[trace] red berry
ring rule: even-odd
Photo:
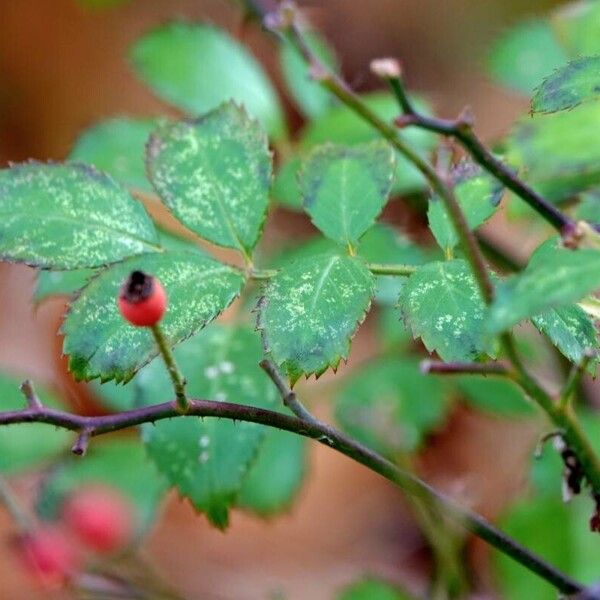
[[[52,526],[44,526],[28,534],[21,538],[19,548],[20,557],[27,569],[33,572],[38,580],[46,586],[55,587],[64,585],[70,576],[74,574],[80,566],[80,558],[71,540],[60,530]]]
[[[63,517],[65,522],[82,543],[99,553],[111,553],[121,548],[129,542],[133,534],[134,516],[130,503],[117,491],[109,488],[94,486],[77,491],[66,503],[63,510]]]
[[[167,308],[167,297],[164,289],[157,279],[140,271],[133,271],[122,286],[119,294],[118,303],[121,314],[127,321],[136,326],[153,326],[161,320]]]

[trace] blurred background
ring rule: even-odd
[[[187,599],[242,600],[276,598],[324,600],[365,572],[379,575],[416,591],[423,590],[431,564],[423,540],[400,494],[383,480],[319,445],[310,445],[309,474],[299,497],[287,513],[265,522],[236,512],[226,535],[210,528],[202,516],[195,516],[189,505],[172,494],[143,549],[148,559]],[[145,116],[176,113],[153,96],[133,74],[126,58],[132,42],[151,27],[177,17],[212,22],[247,44],[282,90],[282,80],[271,41],[257,27],[243,24],[238,8],[224,0],[131,0],[119,6],[97,9],[76,0],[0,1],[0,162],[65,159],[80,131],[98,120],[116,115]],[[343,74],[358,92],[379,87],[368,68],[371,58],[394,55],[402,61],[410,88],[428,97],[439,115],[453,116],[467,104],[473,108],[479,133],[490,142],[505,132],[516,117],[527,111],[527,98],[493,85],[484,72],[489,44],[512,23],[542,13],[557,3],[543,0],[330,0],[304,3],[313,23],[330,41],[340,57]],[[503,419],[457,405],[443,426],[433,434],[417,462],[423,477],[489,517],[495,518],[523,485],[531,453],[542,425],[536,418],[516,420]],[[34,311],[31,299],[35,276],[29,268],[0,264],[0,369],[26,375],[61,392],[76,410],[93,411],[89,391],[68,380],[56,333],[64,308],[64,300],[50,300]],[[14,558],[0,546],[0,599],[63,598],[65,592],[41,593],[14,566]],[[477,572],[474,584],[477,597],[494,597],[488,549],[471,541],[467,550]],[[308,233],[311,227],[303,217],[279,208],[266,229],[280,239]],[[328,417],[332,377],[299,385],[304,398],[322,417]],[[366,360],[374,352],[373,325],[369,320],[354,342],[350,363],[341,369],[341,377]],[[301,117],[286,98],[289,122],[296,128],[302,124]],[[399,222],[413,223],[400,202],[393,209]],[[11,522],[0,514],[3,537],[10,535]],[[489,234],[503,236],[501,222]]]

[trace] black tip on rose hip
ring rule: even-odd
[[[154,284],[154,277],[138,270],[132,272],[124,283],[121,289],[120,296],[125,300],[132,303],[139,302],[148,298],[152,295]]]

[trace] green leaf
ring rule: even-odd
[[[575,215],[577,219],[587,221],[591,223],[600,223],[600,189],[596,189],[582,195],[580,203],[576,207]]]
[[[468,404],[484,412],[508,418],[521,418],[535,414],[535,409],[527,400],[521,389],[514,383],[507,379],[494,376],[462,375],[456,379],[459,390],[463,393]]]
[[[272,137],[280,137],[286,132],[283,115],[274,89],[261,66],[247,50],[225,32],[207,24],[195,24],[175,22],[157,28],[141,37],[131,49],[131,59],[138,76],[161,98],[195,117],[213,109],[223,102],[231,99],[245,106],[249,113],[259,120]]]
[[[0,472],[11,474],[38,467],[54,458],[68,447],[72,440],[72,434],[65,430],[41,423],[25,423],[5,426],[0,427]],[[0,410],[5,411],[19,410],[26,408],[25,399],[19,389],[21,381],[0,372]],[[56,397],[38,385],[36,390],[43,404],[51,408],[61,409],[65,408]]]
[[[80,267],[97,267],[131,256],[157,250],[157,235],[153,224],[141,203],[136,201],[110,177],[88,166],[76,164],[57,164],[26,163],[0,170],[0,259],[25,263],[32,266],[56,269],[76,269]]]
[[[280,64],[286,85],[296,104],[305,116],[313,119],[318,117],[329,109],[334,103],[332,94],[326,90],[317,82],[310,77],[309,66],[294,44],[290,41],[284,41],[280,46]],[[304,36],[305,41],[310,49],[322,63],[334,71],[338,71],[337,59],[334,52],[323,37],[313,31],[307,31]]]
[[[84,458],[71,456],[60,462],[44,480],[37,502],[37,510],[43,518],[54,520],[60,518],[61,505],[71,493],[84,486],[91,485],[106,485],[114,488],[130,501],[135,509],[136,522],[134,524],[139,533],[153,524],[159,505],[165,494],[167,485],[145,453],[143,446],[138,439],[109,439],[101,442],[93,442]]]
[[[600,102],[589,102],[572,110],[544,115],[540,114],[524,118],[517,123],[506,143],[506,156],[507,162],[519,168],[525,181],[541,194],[556,202],[567,199],[600,183],[600,138],[594,134],[600,127]]]
[[[267,429],[259,425],[222,419],[203,419],[179,418],[144,426],[144,437],[149,455],[163,474],[196,509],[204,512],[212,523],[223,530],[228,524],[229,510],[235,503],[250,468],[256,458]],[[262,408],[274,408],[278,402],[276,390],[258,364],[263,356],[259,338],[250,328],[244,326],[230,327],[213,325],[175,350],[176,358],[188,381],[187,389],[190,396],[245,404]],[[171,385],[165,367],[161,362],[155,361],[136,378],[143,403],[151,404],[172,396]]]
[[[271,159],[266,138],[257,123],[249,119],[244,110],[228,102],[194,122],[183,121],[165,125],[152,134],[147,149],[147,163],[149,176],[160,198],[181,222],[194,232],[218,245],[236,249],[246,253],[255,246],[259,238],[266,215],[271,174]]]
[[[341,145],[354,145],[381,139],[381,134],[346,106],[339,106],[330,110],[312,122],[301,132],[300,149],[304,151],[328,142]],[[405,193],[419,191],[426,188],[426,183],[420,172],[402,156],[397,153],[396,172],[393,188],[394,193]],[[362,101],[385,122],[392,122],[398,115],[398,105],[393,95],[385,93],[375,93],[362,96]],[[426,158],[436,145],[437,140],[435,135],[420,128],[410,128],[400,134],[401,138],[422,157]],[[425,103],[417,99],[415,104],[421,112],[430,113]]]
[[[568,305],[563,307],[553,309],[532,318],[532,322],[540,332],[546,335],[565,357],[575,364],[580,364],[588,350],[596,351],[600,350],[598,342],[598,334],[592,321],[583,309],[576,305]],[[595,375],[598,362],[597,358],[590,362],[588,369],[591,374]]]
[[[480,226],[494,214],[501,200],[504,188],[495,178],[485,172],[479,167],[463,160],[454,170],[452,176],[455,194],[467,221],[469,228],[473,230]],[[433,196],[429,203],[428,216],[429,226],[436,240],[446,255],[450,255],[453,249],[459,242],[459,237],[451,221],[445,206],[441,199],[437,196]]]
[[[127,187],[145,192],[153,192],[152,188],[146,176],[144,160],[143,160],[145,145],[151,133],[156,127],[156,121],[148,119],[116,118],[103,121],[86,130],[77,140],[70,154],[69,158],[74,161],[90,164],[109,174]]]
[[[164,252],[129,259],[103,271],[87,285],[71,306],[62,328],[65,335],[64,352],[69,355],[69,367],[76,379],[94,379],[128,381],[137,370],[157,355],[158,350],[150,330],[133,326],[124,321],[118,310],[116,300],[121,285],[131,271],[140,270],[155,275],[162,283],[167,293],[169,306],[161,325],[168,343],[172,346],[180,342],[208,323],[224,310],[239,294],[243,281],[242,275],[232,268],[195,252]]]
[[[566,65],[558,69],[542,82],[532,99],[531,109],[535,113],[550,113],[570,109],[586,101],[597,99],[600,95],[600,56],[584,56],[571,61]]]
[[[447,413],[448,406],[441,383],[435,376],[421,374],[417,360],[393,357],[371,362],[345,379],[336,397],[335,418],[345,432],[366,445],[392,459],[418,449],[429,432],[441,425]]]
[[[263,298],[259,302],[258,328],[262,331],[264,347],[276,363],[284,369],[293,384],[303,375],[321,375],[330,367],[335,369],[343,358],[347,358],[350,347],[350,340],[359,325],[364,319],[374,292],[374,278],[361,260],[332,252],[316,256],[299,260],[285,267],[268,282]]]
[[[600,4],[595,0],[583,0],[579,2],[569,3],[559,9],[552,15],[552,24],[556,36],[561,44],[572,57],[593,55],[600,54]]]
[[[349,248],[354,248],[360,238],[375,222],[386,203],[391,189],[395,165],[395,155],[391,147],[384,140],[350,147],[327,145],[317,147],[304,162],[299,181],[304,207],[314,225],[328,237]]]
[[[33,298],[36,304],[37,304],[53,296],[64,295],[70,296],[83,287],[96,272],[94,269],[78,269],[67,271],[53,271],[45,270],[38,272]]]
[[[410,600],[411,597],[396,587],[379,579],[371,577],[366,577],[361,580],[347,587],[337,596],[337,600]]]
[[[556,39],[548,22],[536,19],[522,23],[510,29],[495,42],[490,53],[488,62],[490,74],[502,84],[526,95],[530,94],[539,83],[556,68],[565,63],[569,58]]]
[[[280,165],[273,182],[272,190],[272,194],[275,200],[287,208],[296,211],[303,211],[302,201],[298,181],[298,173],[301,167],[303,158],[299,155],[295,155]]]
[[[299,435],[284,431],[273,429],[267,432],[264,442],[255,461],[244,480],[237,503],[239,507],[249,510],[263,517],[267,517],[286,509],[292,502],[299,490],[306,468],[306,457],[307,443],[306,439]]]
[[[422,267],[415,273],[409,277],[400,294],[400,307],[407,326],[411,329],[415,338],[420,337],[429,352],[436,352],[444,361],[467,361],[476,359],[489,351],[483,335],[485,304],[480,294],[478,286],[467,263],[463,259],[443,262],[432,262]]]
[[[424,264],[430,258],[426,252],[401,233],[388,224],[378,223],[367,231],[361,239],[358,254],[370,263],[376,263],[388,265],[401,264],[418,266]],[[396,306],[401,288],[405,282],[406,278],[386,275],[376,277],[377,286],[376,297],[377,302],[384,305]]]
[[[524,319],[534,317],[553,308],[559,308],[577,301],[600,287],[600,251],[588,249],[570,250],[557,247],[557,239],[550,239],[539,247],[531,257],[529,263],[524,271],[511,277],[497,286],[494,302],[489,308],[486,320],[486,331],[492,334],[509,329]]]

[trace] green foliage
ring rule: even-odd
[[[263,297],[260,301],[257,325],[262,333],[265,351],[271,355],[276,364],[282,367],[294,384],[302,375],[321,374],[331,367],[336,369],[340,361],[348,355],[351,338],[364,318],[374,293],[374,278],[361,260],[333,252],[329,252],[317,256],[299,260],[285,267],[268,282]]]
[[[213,109],[223,102],[231,99],[245,106],[249,113],[261,122],[270,135],[278,138],[285,133],[284,120],[274,88],[260,65],[245,48],[223,31],[210,25],[176,22],[159,27],[140,38],[131,49],[131,60],[138,75],[159,97],[195,117]]]
[[[494,376],[468,375],[461,375],[456,382],[466,401],[470,405],[484,412],[507,418],[520,418],[535,414],[535,409],[527,400],[521,389],[514,383],[507,379]]]
[[[337,596],[337,600],[410,600],[410,596],[406,594],[401,590],[390,584],[374,577],[366,577],[361,580],[348,586]]]
[[[558,202],[600,184],[600,142],[596,132],[600,126],[600,102],[590,102],[570,110],[545,115],[541,114],[521,119],[513,130],[506,144],[506,157],[509,163],[518,167],[525,181],[531,185],[540,193],[550,199]]]
[[[35,302],[39,303],[48,298],[59,295],[65,295],[70,296],[83,287],[96,272],[94,269],[78,269],[67,271],[52,271],[48,270],[40,271],[37,276],[36,286],[33,297]]]
[[[519,24],[506,32],[495,42],[490,53],[488,63],[490,73],[500,83],[514,90],[528,95],[548,75],[556,68],[563,65],[569,58],[556,39],[549,22],[536,19]]]
[[[156,515],[157,510],[167,488],[166,483],[146,455],[143,447],[138,440],[130,438],[109,440],[94,443],[89,449],[84,459],[72,455],[59,462],[44,481],[37,502],[37,510],[44,519],[59,519],[61,506],[71,493],[84,485],[106,485],[115,488],[129,500],[135,509],[136,522],[134,524],[140,533],[151,525]]]
[[[589,249],[569,250],[558,247],[556,239],[550,239],[539,247],[534,253],[524,271],[511,277],[497,286],[495,299],[488,312],[486,320],[486,328],[489,333],[497,333],[508,329],[521,321],[541,314],[552,308],[560,308],[577,301],[600,287],[600,251]],[[584,330],[576,334],[582,342],[587,336]],[[570,328],[575,327],[575,321],[569,320]],[[545,328],[549,329],[550,325],[546,323]]]
[[[494,214],[502,198],[503,188],[497,179],[486,173],[479,167],[467,162],[461,162],[452,173],[455,194],[469,226],[473,230],[480,226]],[[444,204],[438,196],[433,196],[429,202],[428,217],[430,228],[436,240],[446,255],[451,255],[453,249],[459,242],[459,238]]]
[[[149,176],[160,198],[182,223],[201,236],[216,244],[249,253],[257,242],[266,216],[271,173],[271,160],[266,138],[257,123],[248,118],[244,110],[231,103],[226,103],[194,122],[181,121],[161,127],[151,136],[147,149],[147,162]]]
[[[600,56],[586,57],[576,58],[558,69],[545,79],[533,97],[531,106],[533,112],[550,113],[570,109],[586,101],[597,99],[600,95]]]
[[[341,145],[358,144],[381,139],[378,132],[346,106],[339,106],[330,110],[307,125],[301,133],[300,149],[305,151],[317,145],[329,142]],[[416,168],[403,157],[397,154],[396,173],[393,189],[394,193],[405,193],[423,190],[425,186],[424,178]],[[362,99],[366,106],[386,122],[391,122],[398,114],[397,100],[390,94],[380,92],[364,95]],[[410,128],[399,136],[425,159],[437,142],[435,135],[419,128]],[[427,113],[427,106],[421,101],[417,99],[414,103],[417,108]]]
[[[264,442],[254,463],[247,474],[241,488],[237,505],[261,516],[266,517],[282,511],[290,505],[300,487],[306,468],[306,457],[307,443],[306,438],[281,430],[272,429],[266,433]]]
[[[552,24],[557,38],[566,49],[570,56],[574,57],[600,54],[600,4],[595,0],[583,0],[576,2],[570,3],[557,11],[552,18]]]
[[[93,9],[106,9],[116,7],[130,2],[130,0],[76,0],[80,5],[86,8]]]
[[[159,353],[149,328],[137,328],[125,322],[118,311],[116,300],[121,285],[132,270],[140,270],[155,275],[162,283],[168,295],[169,306],[161,325],[168,343],[174,345],[186,338],[216,317],[238,296],[244,280],[241,274],[232,268],[195,252],[163,252],[132,258],[103,271],[89,283],[71,305],[63,326],[65,335],[64,352],[69,355],[69,366],[75,378],[88,380],[98,378],[105,380],[129,381],[136,371]]]
[[[4,426],[0,427],[0,472],[11,474],[38,467],[48,462],[68,447],[72,436],[68,431],[39,423],[29,423],[16,425]],[[26,408],[26,401],[19,389],[20,381],[8,375],[0,373],[0,410],[6,411],[18,410]],[[55,396],[39,386],[36,390],[43,404],[51,408],[63,409],[64,407]]]
[[[440,380],[434,376],[421,374],[417,360],[395,356],[370,363],[347,378],[337,394],[336,403],[336,420],[349,435],[391,459],[419,449],[425,436],[443,422],[449,406]]]
[[[296,211],[302,211],[303,209],[301,196],[298,181],[298,173],[301,167],[303,160],[303,155],[296,154],[281,164],[278,169],[273,182],[272,190],[272,194],[275,200],[287,208]]]
[[[559,308],[555,308],[532,318],[533,323],[539,331],[546,335],[551,342],[558,348],[561,353],[573,363],[580,364],[588,350],[599,351],[598,336],[594,324],[583,309],[576,305],[568,305]],[[597,358],[590,362],[588,369],[591,374],[595,374],[598,362]]]
[[[152,192],[152,187],[147,180],[143,158],[145,145],[149,136],[156,127],[156,121],[148,119],[116,118],[100,122],[86,130],[77,140],[70,154],[71,160],[92,165],[98,169],[109,174],[127,187],[145,192]]]
[[[287,87],[298,107],[307,118],[317,118],[333,106],[332,95],[317,82],[311,79],[307,62],[291,41],[285,41],[280,48],[280,64]],[[329,46],[324,38],[314,32],[306,32],[306,42],[311,51],[317,56],[322,63],[334,71],[337,71],[337,59],[334,52]]]
[[[415,338],[420,337],[429,352],[436,352],[445,361],[468,361],[476,359],[489,352],[488,343],[484,340],[483,331],[485,306],[476,282],[467,263],[463,259],[443,262],[432,262],[420,268],[409,277],[401,292],[399,305],[407,326],[411,329]]]
[[[591,223],[600,223],[600,189],[596,189],[582,195],[580,203],[576,206],[575,214],[576,218],[587,221]]]
[[[149,455],[163,474],[196,509],[204,512],[213,524],[223,529],[228,525],[230,508],[234,505],[267,431],[263,426],[245,422],[235,423],[229,420],[180,418],[144,425],[144,439]],[[232,402],[273,409],[278,401],[277,392],[265,373],[257,366],[263,355],[258,336],[246,326],[230,327],[213,325],[176,349],[175,356],[188,381],[187,390],[191,397]],[[172,396],[171,384],[165,366],[156,360],[136,378],[142,404],[152,404]]]
[[[299,181],[304,207],[315,225],[319,229],[328,237],[349,248],[354,248],[363,234],[373,225],[384,207],[391,189],[395,165],[395,154],[387,142],[378,141],[367,144],[347,147],[330,145],[318,146],[304,162]]]
[[[56,164],[26,163],[0,171],[0,199],[3,209],[0,221],[0,259],[24,263],[37,267],[57,269],[75,269],[81,267],[97,267],[134,255],[156,251],[158,242],[154,225],[141,204],[134,199],[110,177],[87,166],[75,164]]]

